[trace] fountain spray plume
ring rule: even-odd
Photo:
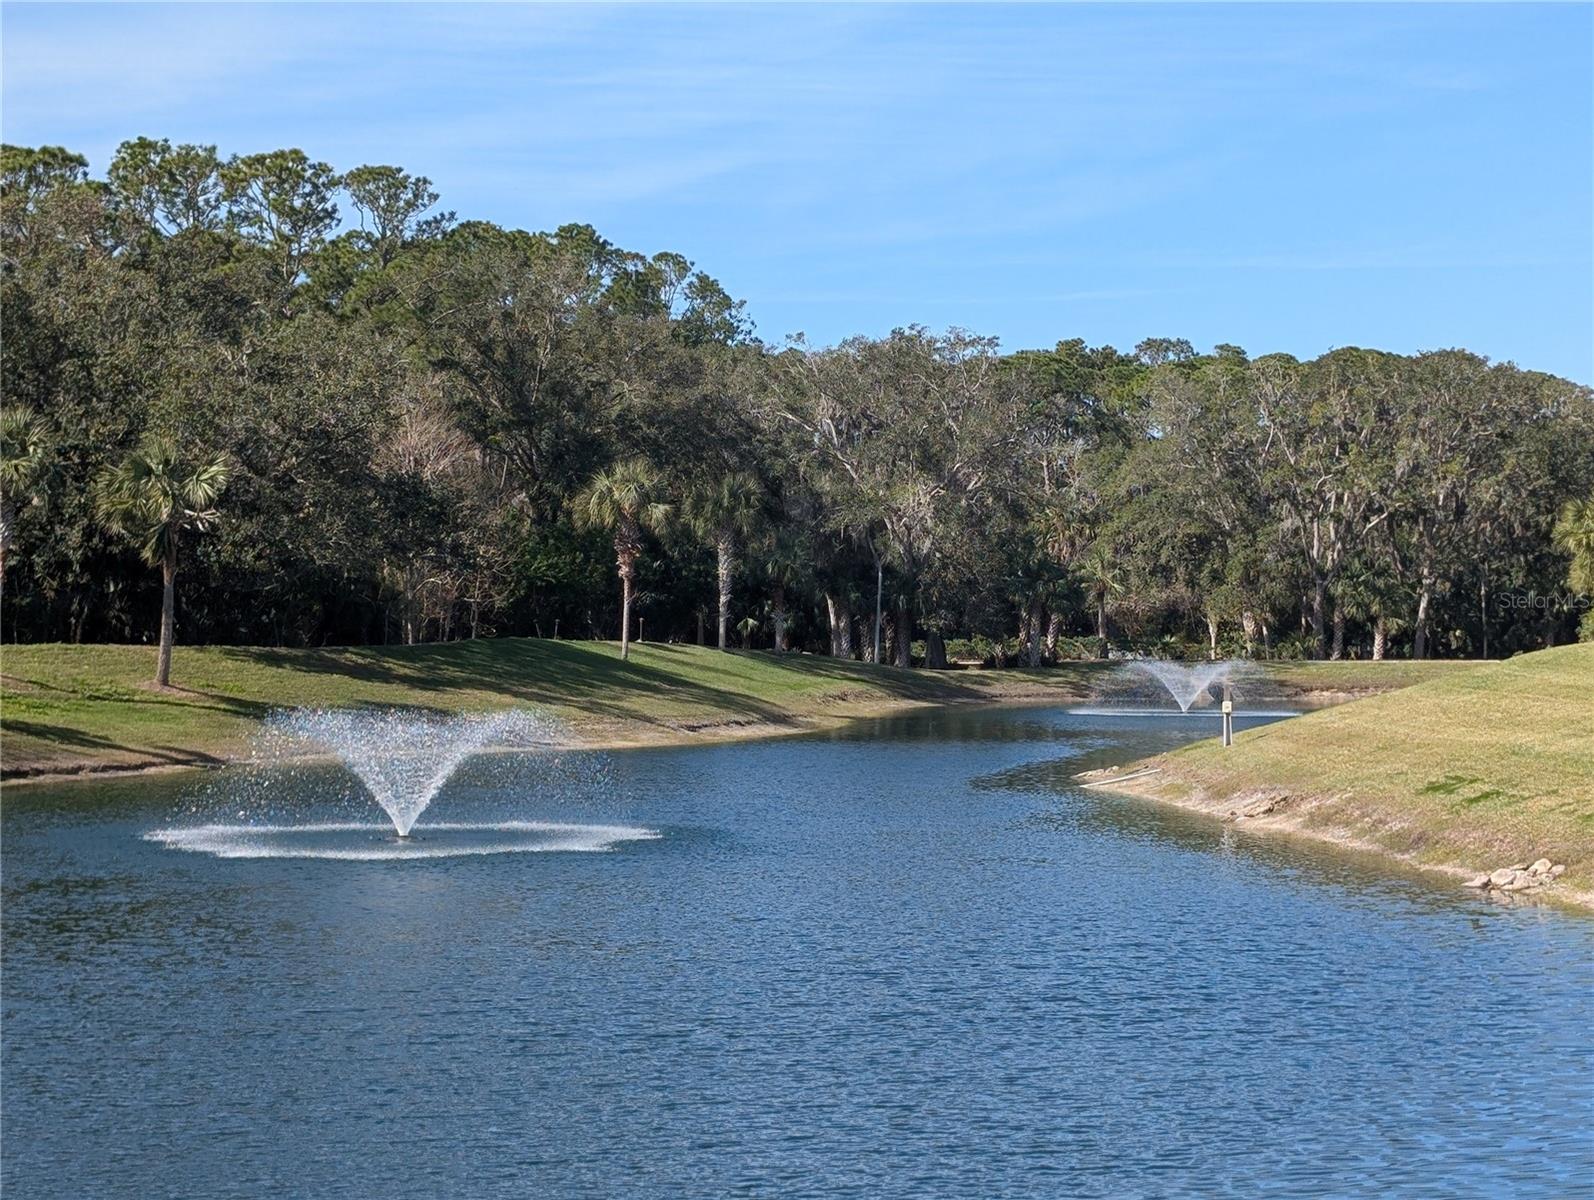
[[[337,756],[361,781],[389,817],[399,838],[408,837],[415,823],[456,769],[471,755],[490,747],[550,747],[558,744],[563,727],[552,718],[520,710],[480,714],[433,715],[398,709],[372,710],[333,710],[297,709],[272,715],[265,724],[267,741],[278,754],[328,751]]]
[[[1145,659],[1132,662],[1130,668],[1159,682],[1178,705],[1182,712],[1188,712],[1193,705],[1204,696],[1213,700],[1210,690],[1215,684],[1225,683],[1248,664],[1235,660],[1190,664],[1167,660]]]

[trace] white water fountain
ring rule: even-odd
[[[1259,698],[1276,698],[1276,689],[1269,684],[1253,663],[1242,660],[1188,663],[1161,659],[1137,659],[1128,662],[1105,678],[1096,695],[1108,705],[1069,709],[1073,715],[1102,717],[1203,719],[1220,717],[1219,700],[1240,698],[1242,687],[1249,705],[1242,714],[1236,707],[1235,715],[1253,718],[1279,718],[1297,715],[1293,708],[1255,706]],[[1164,692],[1177,708],[1170,708],[1162,699]]]
[[[1226,683],[1237,669],[1245,666],[1243,662],[1228,660],[1206,663],[1190,664],[1168,660],[1136,660],[1130,667],[1157,680],[1179,706],[1181,712],[1188,713],[1193,705],[1204,697],[1209,701],[1215,699],[1210,690],[1215,684]]]
[[[523,819],[522,802],[567,804],[598,787],[606,800],[603,769],[584,754],[569,760],[557,751],[566,742],[563,726],[552,718],[525,711],[451,715],[420,714],[404,710],[299,710],[272,715],[259,736],[253,770],[218,777],[198,811],[246,818],[248,823],[216,822],[148,831],[143,837],[172,848],[227,858],[310,858],[368,862],[540,851],[602,851],[624,842],[659,838],[657,831],[632,826]],[[459,802],[479,812],[484,798],[479,782],[485,773],[500,809],[507,798],[513,806],[498,819],[428,821],[419,836],[411,831],[461,764],[488,750],[523,751],[472,768],[478,784],[464,788]],[[327,779],[326,768],[314,760],[334,755],[363,786],[357,793]],[[368,804],[367,793],[387,817],[381,825],[348,819],[347,808]]]
[[[300,710],[279,714],[268,721],[266,734],[288,749],[298,747],[331,751],[353,771],[392,821],[397,837],[408,837],[417,820],[456,769],[471,755],[490,747],[528,747],[553,745],[560,727],[554,720],[522,711],[442,716],[419,715],[401,710]]]

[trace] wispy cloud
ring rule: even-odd
[[[1462,247],[1398,247],[1378,249],[1332,249],[1267,253],[1207,254],[1165,257],[1154,262],[1157,267],[1189,271],[1237,270],[1241,271],[1328,272],[1503,270],[1553,266],[1565,261],[1565,256],[1542,254],[1492,254]]]

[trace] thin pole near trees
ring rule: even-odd
[[[873,662],[878,665],[881,661],[883,620],[883,560],[872,538],[870,541],[871,549],[874,556],[877,577],[876,598],[876,607],[873,631]]]

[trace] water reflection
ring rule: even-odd
[[[1485,920],[1508,908],[1485,895],[1460,889],[1448,878],[1376,854],[1278,830],[1256,830],[1136,796],[1081,787],[1077,777],[1085,771],[1124,762],[1126,746],[1109,738],[1084,755],[1037,759],[974,778],[970,785],[982,791],[1002,791],[1051,797],[1054,803],[1026,818],[1035,827],[1082,836],[1104,834],[1116,839],[1149,842],[1201,854],[1235,858],[1277,879],[1336,888],[1351,902],[1364,895],[1373,905],[1394,901],[1448,911],[1460,907]]]

